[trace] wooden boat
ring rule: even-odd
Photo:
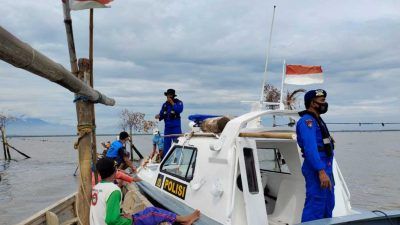
[[[70,225],[79,224],[79,223],[76,211],[76,199],[77,193],[73,193],[50,206],[44,209],[21,222],[16,225]],[[145,209],[147,207],[153,206],[141,193],[138,188],[136,184],[128,184],[122,189],[124,196],[124,200],[121,208],[124,213],[132,214]],[[170,223],[163,223],[163,225],[167,225]]]
[[[74,193],[62,199],[50,206],[44,209],[21,222],[17,224],[20,225],[57,225],[61,224],[66,225],[71,224],[77,224],[78,220],[76,216],[76,209],[75,205],[76,201],[76,193]]]

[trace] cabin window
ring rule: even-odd
[[[263,149],[258,149],[258,156],[259,160],[260,168],[263,171],[267,171],[281,173],[285,173],[290,174],[290,172],[286,162],[278,148],[261,148]]]
[[[255,166],[255,162],[253,153],[253,149],[249,148],[244,148],[243,151],[246,170],[247,179],[248,183],[249,192],[253,194],[257,194],[259,192],[257,179],[257,175]]]
[[[186,181],[188,182],[192,180],[194,172],[196,162],[197,150],[196,148],[189,147],[175,146],[167,156],[166,160],[162,163],[161,168],[161,172],[168,174]]]

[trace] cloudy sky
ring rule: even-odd
[[[98,128],[105,130],[117,126],[121,110],[125,108],[146,113],[147,119],[152,119],[165,99],[162,93],[168,88],[176,88],[178,96],[185,104],[184,116],[195,113],[240,115],[248,110],[249,106],[239,102],[243,100],[258,100],[263,76],[266,49],[272,15],[273,5],[277,5],[268,75],[268,81],[276,86],[280,85],[282,62],[285,58],[288,64],[322,65],[325,77],[324,85],[286,86],[291,90],[301,87],[308,89],[319,87],[327,89],[330,108],[325,120],[333,122],[352,121],[399,122],[400,104],[400,0],[372,1],[327,1],[205,0],[201,1],[177,0],[115,0],[110,9],[95,9],[95,40],[94,64],[95,88],[117,100],[116,107],[96,106]],[[9,114],[38,118],[54,123],[76,125],[76,117],[72,94],[57,85],[0,61],[0,110]],[[54,60],[69,68],[69,59],[62,13],[61,0],[2,0],[0,11],[0,25]],[[88,11],[74,11],[72,15],[78,57],[88,57]]]

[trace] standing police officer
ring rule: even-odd
[[[334,142],[330,135],[327,126],[320,116],[328,111],[328,104],[325,100],[327,95],[326,91],[320,89],[308,91],[305,95],[304,99],[306,110],[299,113],[301,117],[296,126],[297,140],[303,154],[304,160],[302,167],[302,172],[305,178],[306,188],[306,197],[302,217],[302,222],[332,217],[332,212],[335,204],[334,189],[334,181],[332,167],[334,152]]]
[[[183,110],[183,103],[179,99],[175,98],[177,96],[174,89],[168,89],[164,94],[168,100],[163,104],[159,114],[156,115],[155,118],[160,120],[158,121],[164,120],[165,124],[164,135],[177,134],[182,134],[181,125],[180,112],[181,114]],[[173,141],[177,140],[177,137],[170,137],[166,136],[168,137],[164,137],[164,147],[162,157],[165,157],[168,152],[172,142]]]

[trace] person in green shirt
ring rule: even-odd
[[[128,214],[121,215],[120,208],[122,197],[121,189],[116,185],[114,183],[116,172],[114,161],[108,158],[102,158],[96,163],[96,168],[102,179],[102,181],[94,186],[92,190],[92,197],[90,211],[90,225],[158,225],[159,223],[166,222],[172,223],[176,222],[185,225],[192,225],[200,216],[200,211],[196,210],[191,214],[184,216],[180,216],[168,211],[154,207],[149,207],[139,212],[132,215],[126,215]]]

